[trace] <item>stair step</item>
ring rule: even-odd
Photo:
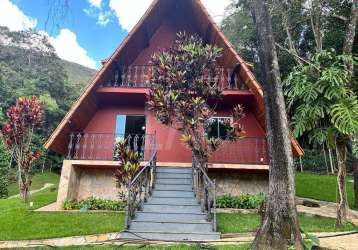
[[[172,173],[160,172],[158,173],[157,174],[157,178],[186,178],[190,179],[192,178],[192,174],[190,173]]]
[[[165,204],[172,205],[199,205],[198,201],[193,197],[188,198],[188,197],[181,198],[175,197],[169,197],[171,198],[165,197],[156,197],[152,196],[152,198],[151,196],[146,204],[162,204],[167,205]]]
[[[130,226],[130,230],[139,231],[154,231],[173,232],[178,233],[195,232],[199,233],[200,232],[212,232],[213,228],[213,224],[208,222],[190,223],[168,222],[148,222],[136,221],[132,221]]]
[[[148,212],[168,213],[201,213],[201,207],[198,205],[180,205],[156,204],[149,204],[145,203],[143,207],[143,211]]]
[[[130,232],[122,232],[120,236],[122,238],[121,239],[144,240],[170,241],[183,241],[181,242],[190,241],[199,241],[199,242],[203,241],[220,240],[220,233],[215,232],[209,233],[198,233],[192,232],[182,233],[160,232],[143,232],[132,230],[128,231]]]
[[[167,222],[206,222],[207,216],[206,214],[202,213],[163,213],[143,212],[137,212],[136,216],[136,220],[145,221]]]
[[[164,184],[156,183],[155,186],[154,190],[157,191],[161,190],[162,191],[171,191],[169,190],[178,191],[192,191],[192,185],[190,184]]]
[[[184,173],[190,174],[192,173],[192,169],[190,168],[179,168],[163,167],[157,167],[157,173],[181,173],[186,174]]]
[[[153,197],[184,197],[193,198],[194,196],[194,192],[190,190],[191,191],[173,190],[159,190],[155,189],[152,194]]]
[[[190,178],[157,178],[156,180],[156,184],[190,184],[192,183],[192,179]]]

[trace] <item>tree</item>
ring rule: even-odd
[[[295,249],[303,249],[302,242],[295,203],[295,191],[292,149],[290,140],[288,122],[285,108],[285,104],[282,87],[275,42],[272,29],[271,20],[268,10],[268,1],[254,0],[250,2],[256,28],[259,45],[259,51],[264,92],[266,119],[266,127],[270,153],[269,188],[265,211],[261,224],[251,248],[254,249],[287,249],[288,245],[294,245]]]
[[[14,160],[16,161],[18,169],[18,177],[20,194],[26,203],[29,197],[29,193],[31,184],[31,168],[34,161],[39,158],[40,155],[38,151],[32,151],[33,143],[34,130],[40,126],[41,121],[42,103],[37,97],[33,96],[30,98],[19,98],[15,104],[9,108],[6,114],[7,120],[2,130],[5,142],[10,152],[13,152]]]
[[[149,100],[148,104],[150,109],[161,123],[175,128],[183,133],[182,140],[188,145],[192,152],[194,159],[203,169],[207,169],[208,156],[208,152],[216,150],[221,142],[221,138],[207,138],[205,135],[206,128],[211,117],[215,115],[215,105],[221,97],[221,92],[215,79],[219,79],[219,73],[221,69],[217,66],[216,61],[221,55],[221,49],[208,44],[204,45],[203,41],[196,35],[190,36],[184,33],[178,33],[176,41],[172,48],[154,55],[151,61],[152,69]],[[242,135],[242,129],[238,122],[243,115],[243,107],[239,105],[233,108],[232,114],[233,118],[233,122],[229,119],[224,120],[227,128],[228,139],[234,140]],[[215,103],[210,105],[209,102]]]
[[[346,167],[345,169],[346,157],[346,148],[350,140],[358,131],[358,98],[350,88],[350,82],[352,78],[352,72],[347,65],[356,63],[352,57],[347,55],[337,55],[334,50],[323,51],[314,55],[310,63],[306,65],[296,67],[285,82],[285,92],[287,99],[288,107],[293,115],[292,120],[295,136],[301,136],[304,132],[309,133],[309,137],[316,140],[328,141],[330,145],[337,148],[338,172],[337,180],[338,186],[338,193],[337,224],[341,224],[347,221],[347,197],[345,183]]]

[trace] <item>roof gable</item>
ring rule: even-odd
[[[104,61],[101,69],[94,78],[71,108],[64,118],[45,144],[45,148],[64,154],[68,143],[68,134],[72,131],[81,131],[98,108],[96,103],[95,92],[98,87],[105,82],[108,76],[118,63],[128,65],[138,62],[143,63],[144,58],[148,58],[150,52],[146,52],[150,46],[150,41],[158,30],[167,19],[178,17],[190,24],[192,30],[197,33],[207,42],[223,48],[223,55],[219,62],[220,65],[225,66],[240,65],[240,76],[255,96],[256,105],[255,114],[262,128],[265,128],[265,119],[263,95],[262,89],[252,73],[250,65],[245,62],[236,52],[231,44],[223,34],[218,27],[203,5],[199,0],[154,0],[144,15],[121,44],[114,52],[110,58]],[[292,139],[293,150],[296,155],[301,155],[303,152],[296,140]],[[87,115],[79,117],[81,113]]]

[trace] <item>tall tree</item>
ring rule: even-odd
[[[251,7],[256,27],[259,44],[259,50],[264,91],[267,133],[270,151],[269,190],[265,213],[251,249],[287,249],[288,245],[294,245],[297,250],[303,249],[295,202],[294,172],[292,150],[289,134],[289,130],[278,62],[275,42],[272,29],[271,20],[268,9],[268,4],[267,0],[251,0]]]

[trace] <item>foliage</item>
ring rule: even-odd
[[[7,151],[5,145],[4,145],[2,140],[0,136],[0,199],[5,198],[8,196],[8,190],[9,178],[8,174],[9,170],[10,156]]]
[[[40,100],[37,97],[33,96],[30,98],[19,98],[16,103],[16,105],[10,107],[7,112],[7,120],[3,127],[2,132],[6,145],[13,154],[14,159],[17,163],[18,169],[18,175],[20,186],[20,194],[27,202],[30,187],[31,185],[31,169],[33,162],[39,158],[40,154],[38,151],[33,151],[33,146],[32,142],[34,130],[40,127],[41,120],[42,104]]]
[[[238,196],[233,196],[230,194],[226,194],[222,196],[217,198],[217,207],[220,208],[226,208],[247,209],[259,209],[265,199],[265,195],[261,193],[260,194],[254,195],[246,194]]]
[[[344,55],[336,55],[335,50],[327,50],[314,55],[310,64],[296,67],[285,81],[285,94],[287,98],[288,107],[293,115],[292,122],[295,136],[300,136],[309,131],[309,138],[312,143],[320,144],[325,141],[329,141],[331,145],[335,143],[336,139],[340,137],[349,137],[358,132],[358,104],[357,97],[349,88],[353,74],[347,68],[347,62],[356,63],[356,58]]]
[[[0,26],[0,36],[12,40],[9,45],[0,44],[0,127],[3,123],[5,118],[5,112],[19,97],[37,95],[45,105],[43,113],[43,121],[39,132],[34,139],[34,145],[37,151],[42,151],[42,160],[38,161],[38,165],[45,161],[50,163],[45,165],[51,165],[58,168],[62,162],[62,158],[52,152],[45,153],[42,146],[50,134],[58,124],[80,93],[83,88],[95,74],[95,71],[79,65],[62,60],[55,54],[55,50],[50,44],[47,37],[41,35],[33,31],[26,31],[14,32]]]
[[[127,144],[125,139],[122,139],[115,143],[114,156],[115,160],[119,161],[119,166],[115,170],[114,177],[115,175],[116,182],[119,189],[119,195],[121,200],[126,200],[126,189],[129,183],[139,170],[140,168],[140,161],[141,157],[139,153],[130,149]]]
[[[126,205],[124,202],[120,201],[116,201],[101,199],[93,197],[91,197],[84,200],[79,201],[73,200],[66,200],[63,204],[63,209],[66,210],[84,210],[82,209],[89,210],[103,210],[120,211],[124,211]]]
[[[209,106],[209,99],[215,102],[219,100],[221,96],[221,92],[213,79],[215,79],[221,69],[217,66],[217,61],[221,56],[221,49],[205,43],[196,35],[190,36],[185,33],[177,33],[177,39],[172,47],[153,56],[150,63],[153,67],[150,82],[149,108],[154,114],[157,120],[166,125],[172,126],[183,133],[182,140],[188,145],[197,161],[205,167],[208,156],[208,150],[215,151],[221,143],[220,139],[216,138],[206,138],[204,135],[206,127],[210,118],[215,115],[214,105]],[[229,138],[233,140],[242,135],[242,129],[238,122],[243,115],[243,108],[239,105],[233,109],[232,115],[235,121],[232,124],[229,118],[225,122],[226,126],[232,128],[229,131]]]
[[[305,148],[304,150],[304,154],[301,158],[302,164],[304,168],[305,171],[318,172],[326,172],[326,167],[323,152],[316,149],[311,149]],[[300,160],[299,158],[295,158],[295,163],[296,169],[300,169]],[[327,164],[329,164],[328,154],[327,156]]]

